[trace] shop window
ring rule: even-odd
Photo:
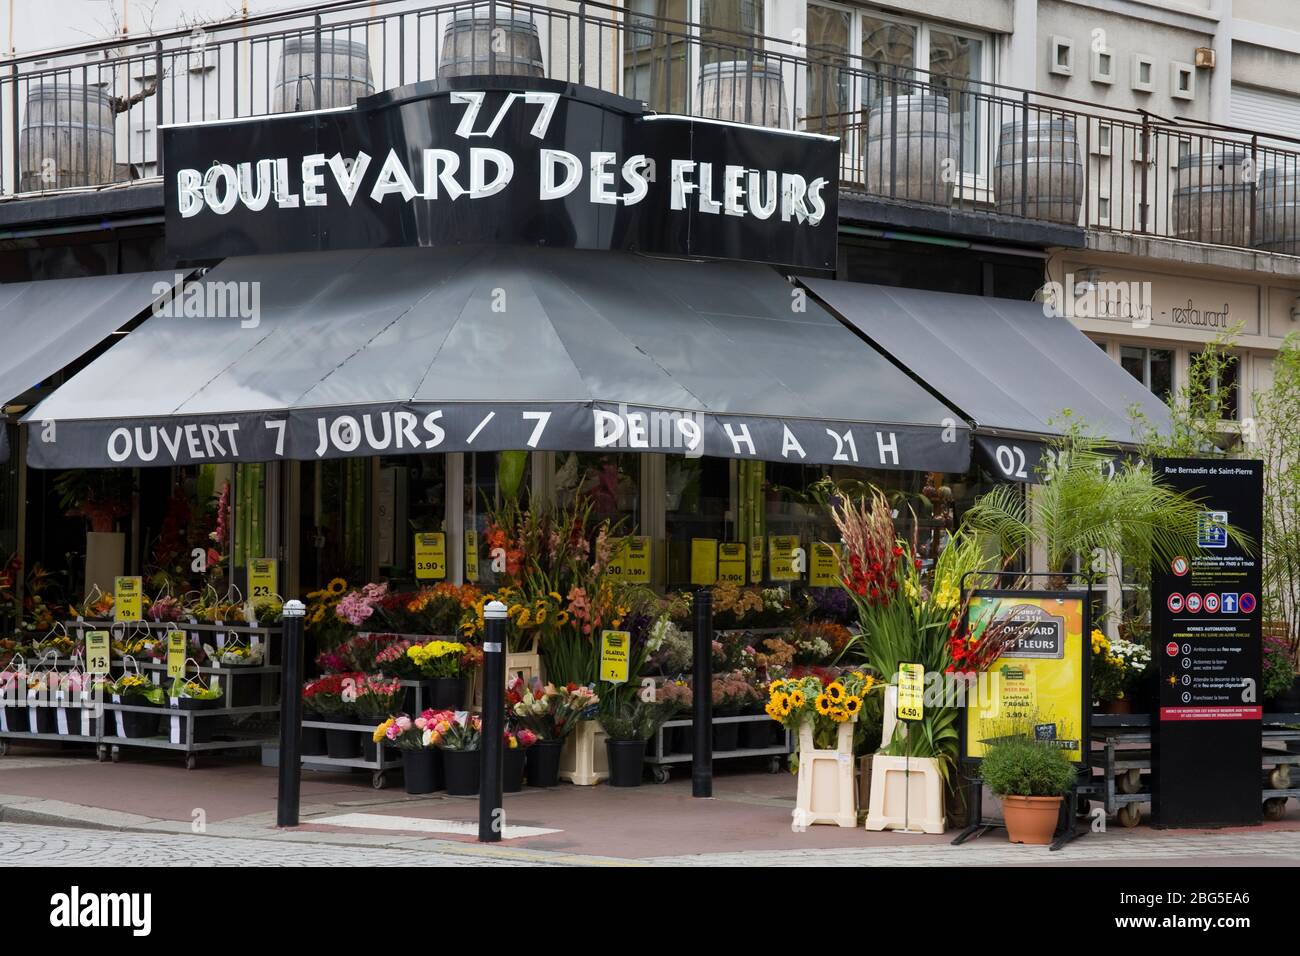
[[[490,587],[494,580],[485,539],[489,510],[499,508],[511,499],[517,501],[520,507],[528,507],[532,472],[532,455],[523,451],[470,453],[465,455],[464,498],[464,527],[477,533],[479,548],[479,554],[467,556],[467,579],[472,580],[477,577],[479,583]],[[478,572],[468,569],[471,563]]]
[[[667,456],[665,473],[665,524],[667,567],[667,583],[669,587],[683,587],[691,585],[692,539],[711,539],[718,542],[732,542],[736,533],[736,522],[731,508],[732,474],[731,463],[726,459]]]
[[[1157,396],[1166,402],[1170,400],[1174,390],[1174,353],[1171,349],[1122,346],[1120,352],[1120,365]]]
[[[1219,419],[1223,421],[1237,421],[1239,416],[1239,382],[1240,360],[1226,362],[1211,384]]]
[[[374,504],[375,524],[374,541],[375,559],[382,576],[414,584],[414,536],[421,533],[446,532],[446,485],[445,454],[388,456],[380,458]]]
[[[700,34],[702,63],[745,59],[749,51],[762,45],[760,38],[765,34],[764,0],[700,0]]]
[[[350,458],[306,463],[301,468],[301,508],[299,516],[302,572],[299,576],[303,582],[326,583],[336,577],[343,578],[351,587],[370,579],[367,549],[370,508],[370,480],[371,458]]]
[[[554,479],[554,495],[558,505],[567,507],[579,494],[592,502],[592,518],[598,523],[608,521],[622,533],[630,533],[640,528],[640,475],[643,456],[636,453],[570,453],[560,456]]]
[[[689,17],[688,0],[629,0],[627,7],[627,37],[623,57],[623,95],[646,103],[651,109],[662,112],[686,113],[689,100],[689,54],[691,43],[686,23]]]

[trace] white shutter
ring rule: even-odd
[[[1300,96],[1258,89],[1237,84],[1231,86],[1230,124],[1264,134],[1271,133],[1295,137],[1300,135]]]

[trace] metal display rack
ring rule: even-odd
[[[1123,827],[1134,827],[1142,821],[1142,804],[1150,804],[1151,736],[1149,716],[1141,715],[1106,718],[1102,715],[1094,716],[1092,738],[1100,746],[1092,751],[1090,763],[1093,768],[1101,772],[1097,789],[1107,815],[1116,815]],[[1300,714],[1264,714],[1261,747],[1261,789],[1262,811],[1266,820],[1278,820],[1284,816],[1287,798],[1300,798],[1300,772],[1293,775],[1292,768],[1300,764]]]
[[[388,756],[388,748],[381,742],[375,745],[376,751],[374,759],[368,759],[364,756],[351,758],[338,758],[325,755],[301,755],[300,761],[303,766],[370,769],[373,789],[383,789],[389,784],[388,771],[402,766],[402,758]],[[364,733],[366,741],[372,736],[377,725],[335,723],[330,721],[302,720],[302,727],[328,731]],[[419,715],[424,709],[424,687],[422,682],[417,680],[401,679],[401,687],[414,689],[415,713]]]
[[[0,757],[8,753],[11,741],[43,741],[94,743],[98,760],[118,762],[123,746],[184,753],[186,769],[195,769],[199,753],[255,749],[275,738],[256,728],[241,730],[237,725],[241,720],[279,712],[278,694],[280,666],[269,664],[215,667],[200,666],[197,673],[209,680],[217,677],[223,690],[218,706],[196,710],[103,701],[81,710],[83,722],[90,719],[96,732],[77,734],[45,733],[11,730],[0,732]],[[131,628],[164,633],[175,630],[191,633],[222,633],[245,639],[260,638],[267,644],[266,659],[272,660],[276,649],[272,640],[280,636],[281,628],[230,624],[130,622]],[[173,741],[171,733],[132,738],[116,733],[116,713],[141,713],[180,721],[178,741]],[[196,720],[207,721],[222,718],[237,724],[218,731],[223,739],[194,741]],[[68,631],[82,641],[86,630],[111,630],[115,622],[79,620],[66,623]],[[239,682],[257,678],[256,703],[235,706],[235,688],[249,686]],[[161,686],[166,680],[166,663],[140,660],[135,665]],[[70,668],[75,662],[69,657],[42,662],[54,670]]]
[[[664,722],[651,740],[651,746],[645,761],[651,765],[653,778],[657,784],[667,783],[670,775],[669,766],[676,763],[689,763],[693,758],[693,753],[664,753],[664,732],[676,728],[694,728],[693,718],[680,718]],[[769,756],[769,773],[778,773],[781,769],[781,758],[792,753],[792,735],[787,729],[784,744],[753,748],[742,748],[724,751],[714,751],[712,755],[713,760],[762,757]],[[722,717],[712,717],[712,725],[753,723],[760,722],[771,724],[771,718],[765,714]]]

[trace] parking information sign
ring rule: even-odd
[[[1244,460],[1169,459],[1155,461],[1156,474],[1170,486],[1204,503],[1197,524],[1198,551],[1158,563],[1153,569],[1152,644],[1158,649],[1159,678],[1153,734],[1152,798],[1153,824],[1165,827],[1220,826],[1261,822],[1259,752],[1261,728],[1261,624],[1257,599],[1261,582],[1258,556],[1247,553],[1229,538],[1228,527],[1237,527],[1259,542],[1262,522],[1262,463]]]

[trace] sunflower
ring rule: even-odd
[[[854,716],[859,713],[862,705],[862,701],[861,697],[853,696],[848,696],[842,704],[843,709],[847,711],[850,716]]]
[[[832,700],[828,694],[823,693],[818,695],[815,701],[816,710],[818,714],[824,716],[828,714],[832,706]]]
[[[798,709],[802,708],[806,702],[805,697],[802,691],[796,688],[789,696],[790,703],[793,708]]]
[[[873,675],[867,675],[864,680],[863,685],[862,694],[864,695],[870,691],[875,686],[876,681]]]
[[[769,685],[769,692],[774,695],[780,692],[785,687],[787,683],[785,679],[777,679]]]
[[[782,698],[778,696],[769,701],[765,707],[765,711],[770,718],[779,721],[782,719],[782,715],[780,703]]]
[[[330,595],[342,595],[347,589],[347,583],[344,578],[336,577],[329,582],[325,589]]]
[[[779,704],[780,710],[783,717],[789,715],[794,706],[791,695],[782,695]]]
[[[830,710],[829,715],[834,722],[841,723],[848,721],[850,715],[846,709],[842,707],[835,707]]]
[[[845,696],[845,688],[842,682],[837,680],[833,682],[826,687],[825,693],[831,701],[837,704],[841,702]]]
[[[569,612],[562,610],[556,613],[556,623],[561,626],[567,625],[569,621]]]

